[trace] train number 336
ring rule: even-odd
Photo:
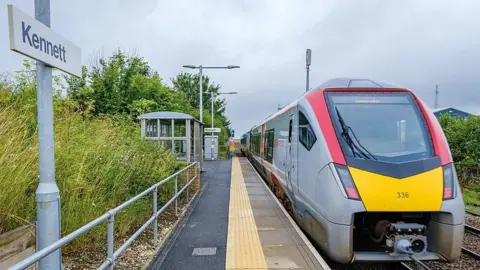
[[[397,192],[397,198],[402,199],[409,198],[409,193],[407,192]]]

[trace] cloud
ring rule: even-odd
[[[145,58],[161,75],[166,81],[183,70],[183,64],[208,65],[241,65],[239,70],[208,70],[204,72],[226,91],[238,91],[239,95],[227,97],[227,113],[238,136],[275,111],[278,105],[287,105],[305,92],[305,48],[313,49],[310,86],[317,85],[332,77],[360,77],[384,80],[411,88],[429,105],[433,107],[435,84],[440,85],[439,106],[453,106],[480,114],[480,79],[477,75],[480,63],[480,19],[477,15],[480,5],[480,1],[358,1],[352,0],[330,1],[248,0],[244,1],[206,0],[134,1],[120,0],[96,1],[92,0],[76,1],[51,0],[52,29],[82,47],[83,63],[88,65],[96,51],[108,55],[117,48],[134,51]],[[0,71],[12,71],[20,68],[22,57],[10,51],[3,38],[0,47]],[[8,37],[6,5],[12,3],[29,14],[33,15],[33,1],[0,0],[3,11],[0,22],[0,37]]]

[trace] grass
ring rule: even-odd
[[[66,235],[114,207],[134,196],[175,171],[183,168],[186,164],[177,162],[171,154],[155,144],[143,140],[137,126],[110,118],[96,118],[84,120],[81,115],[72,110],[55,108],[55,178],[61,193],[61,207],[62,235]],[[20,106],[0,106],[0,234],[36,220],[35,193],[39,181],[38,160],[38,146],[35,116],[30,109]],[[128,207],[115,218],[116,236],[122,237],[143,224],[151,215],[151,194]],[[93,243],[104,244],[106,235],[106,226],[100,226],[75,242],[80,244]],[[159,206],[169,200],[174,192],[174,182],[170,181],[159,189]]]
[[[480,214],[480,193],[477,191],[475,191],[467,189],[463,189],[462,191],[463,197],[465,203],[465,207],[470,210],[472,211],[479,212]]]
[[[460,181],[462,186],[462,192],[466,208],[472,211],[479,212],[480,214],[480,179],[470,179],[467,181]]]

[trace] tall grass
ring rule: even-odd
[[[55,155],[56,181],[61,193],[61,207],[62,235],[69,233],[144,190],[153,184],[171,174],[179,166],[171,154],[153,143],[145,141],[141,138],[139,128],[130,123],[111,118],[99,118],[83,119],[82,115],[69,108],[68,104],[58,104],[64,102],[57,99],[55,109]],[[24,104],[0,104],[0,234],[32,221],[36,220],[35,193],[39,181],[38,160],[38,145],[34,107],[25,108]],[[144,223],[151,214],[151,200],[144,199],[130,206],[115,218],[115,225],[118,236],[122,237],[134,227]],[[82,241],[105,243],[105,230],[103,225],[98,230],[92,231]],[[172,183],[159,190],[159,201],[167,201],[173,193]]]

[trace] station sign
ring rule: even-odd
[[[10,49],[24,55],[43,62],[48,65],[80,78],[82,72],[81,57],[81,49],[77,46],[57,34],[48,27],[12,5],[8,5],[8,19],[9,27]]]
[[[217,133],[221,132],[221,129],[219,128],[204,128],[204,132],[207,133]]]

